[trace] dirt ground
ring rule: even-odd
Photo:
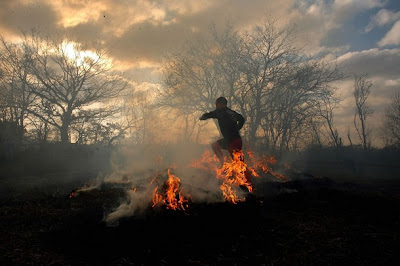
[[[211,203],[192,202],[186,211],[173,211],[161,208],[154,209],[149,206],[142,215],[122,219],[117,226],[107,226],[102,220],[106,211],[116,207],[125,194],[123,189],[110,187],[83,192],[72,198],[68,197],[70,191],[92,177],[88,174],[69,173],[69,178],[63,183],[46,181],[46,179],[63,178],[56,174],[41,177],[40,181],[12,190],[11,181],[2,180],[3,187],[0,202],[0,265],[97,265],[101,264],[116,265],[171,265],[184,264],[205,265],[214,264],[233,265],[395,265],[399,264],[400,178],[370,178],[366,180],[343,180],[327,177],[309,177],[283,183],[273,182],[260,182],[256,184],[255,198],[236,204],[223,202]],[[38,177],[21,178],[20,183],[25,183]]]

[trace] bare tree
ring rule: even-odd
[[[53,126],[59,130],[62,143],[70,143],[70,126],[83,119],[92,119],[98,117],[109,117],[120,111],[120,109],[104,107],[104,103],[116,99],[124,89],[126,84],[120,77],[111,71],[111,66],[104,51],[100,49],[89,51],[82,45],[70,41],[63,36],[48,38],[33,31],[29,34],[24,34],[22,38],[22,48],[30,56],[27,60],[26,68],[31,79],[26,84],[30,90],[37,98],[29,112],[33,115]]]
[[[165,71],[164,89],[161,93],[160,103],[164,106],[173,107],[180,107],[191,112],[198,111],[199,113],[208,111],[210,109],[214,108],[215,99],[223,93],[222,88],[219,84],[221,79],[219,70],[213,59],[217,52],[211,48],[214,48],[208,39],[200,38],[191,43],[188,43],[185,47],[186,49],[178,53],[172,53],[166,58]],[[193,99],[190,101],[187,99]]]
[[[227,88],[221,66],[221,62],[216,62],[219,60],[221,52],[217,45],[212,40],[212,36],[199,36],[198,38],[186,43],[185,47],[179,52],[170,53],[166,58],[164,69],[165,76],[163,90],[160,91],[157,101],[157,105],[162,108],[169,110],[169,115],[174,115],[173,119],[183,119],[185,134],[188,138],[194,132],[195,128],[200,126],[198,123],[198,118],[202,113],[207,112],[215,108],[215,99],[223,95],[227,95]],[[171,112],[171,110],[180,110],[176,112]]]
[[[20,140],[21,138],[26,126],[25,121],[28,115],[28,111],[34,102],[36,97],[29,88],[28,83],[31,82],[32,78],[29,74],[27,67],[29,56],[28,52],[23,50],[21,46],[7,43],[4,38],[0,35],[0,68],[2,74],[0,78],[0,107],[2,115],[2,119],[14,123],[21,130],[16,134]]]
[[[334,65],[318,59],[313,59],[302,56],[301,49],[295,46],[295,32],[293,27],[277,27],[274,21],[268,19],[264,24],[256,26],[245,32],[236,31],[230,24],[221,31],[212,26],[210,35],[206,36],[198,42],[188,42],[180,52],[172,54],[167,60],[165,71],[165,84],[163,93],[161,97],[163,104],[180,111],[181,115],[196,114],[214,109],[214,102],[216,98],[222,95],[226,96],[232,107],[239,110],[247,119],[245,127],[245,137],[252,146],[256,146],[259,141],[265,144],[267,148],[280,152],[292,145],[298,146],[300,142],[295,139],[304,136],[305,131],[312,132],[311,119],[317,114],[319,101],[333,96],[333,88],[329,84],[341,78],[338,68]]]
[[[366,102],[368,98],[372,86],[372,82],[368,80],[368,74],[362,74],[360,75],[354,75],[354,89],[353,93],[356,107],[355,106],[354,124],[356,131],[364,149],[370,148],[371,142],[371,138],[369,129],[367,127],[367,119],[374,111],[368,106]]]
[[[160,114],[158,107],[155,102],[155,98],[158,93],[158,86],[153,87],[149,87],[146,89],[131,91],[124,100],[124,111],[122,115],[124,121],[122,124],[126,126],[126,137],[132,142],[136,144],[150,144],[161,140],[163,136],[168,135],[163,131],[168,129],[171,125],[165,124]]]
[[[348,128],[347,132],[347,136],[350,146],[353,147],[353,142],[351,137],[350,128]]]
[[[321,131],[320,129],[321,125],[321,121],[317,119],[315,120],[313,119],[311,123],[312,133],[314,133],[310,136],[312,136],[312,144],[314,144],[321,148],[323,145],[321,137]]]
[[[220,85],[224,87],[219,88],[230,104],[236,108],[240,109],[241,113],[246,116],[246,110],[243,100],[242,102],[243,95],[239,93],[238,89],[242,86],[243,62],[242,56],[244,51],[244,40],[237,30],[235,30],[232,24],[228,23],[220,32],[214,23],[211,27],[211,36],[215,53],[212,59],[217,68],[221,78]]]
[[[392,102],[387,107],[385,111],[384,119],[382,129],[384,138],[387,145],[398,147],[400,146],[400,92],[398,89],[393,96]]]
[[[130,125],[122,125],[122,123],[97,120],[90,123],[86,123],[82,121],[81,123],[76,123],[70,127],[71,129],[76,132],[76,143],[83,144],[101,144],[105,145],[110,146],[114,144],[119,140],[123,139]]]
[[[234,63],[239,65],[239,79],[236,83],[236,87],[234,100],[241,109],[242,113],[248,118],[248,141],[255,146],[261,136],[267,148],[281,152],[292,144],[298,145],[296,138],[306,131],[312,131],[311,119],[316,113],[316,105],[323,98],[330,98],[333,94],[329,84],[341,78],[341,75],[335,65],[304,57],[301,51],[295,44],[296,33],[295,28],[290,26],[282,27],[277,27],[275,21],[268,19],[263,24],[255,26],[252,30],[244,33],[233,49],[240,59]]]
[[[310,125],[314,117],[318,116],[318,107],[323,100],[333,98],[334,88],[329,85],[342,77],[336,65],[325,62],[321,60],[311,60],[306,58],[300,63],[295,65],[287,70],[287,75],[272,92],[273,96],[269,98],[268,104],[273,107],[268,112],[266,116],[268,120],[264,123],[274,126],[268,129],[269,136],[272,141],[272,149],[279,148],[280,153],[284,149],[288,149],[295,136],[299,136],[298,132],[306,132],[313,129]]]
[[[34,116],[28,116],[27,121],[28,126],[29,124],[29,130],[27,131],[28,135],[32,140],[36,140],[40,143],[46,143],[50,141],[54,140],[54,138],[57,133],[55,128],[50,125],[46,122],[41,120]]]
[[[343,146],[342,140],[334,123],[334,110],[338,107],[339,99],[335,97],[325,97],[327,98],[323,98],[319,105],[320,115],[324,121],[326,126],[326,131],[328,132],[328,136],[329,142],[338,148]]]
[[[283,91],[278,91],[277,88],[283,88],[282,83],[287,80],[287,74],[299,59],[299,50],[294,44],[294,29],[290,27],[286,27],[280,28],[276,26],[275,22],[271,20],[267,20],[264,24],[254,26],[251,30],[243,34],[243,43],[244,47],[241,55],[242,77],[242,83],[239,88],[241,97],[240,102],[246,107],[249,124],[249,139],[250,143],[256,143],[257,133],[263,119],[273,120],[266,116],[273,114],[274,104],[283,103],[281,96]],[[266,121],[265,125],[271,125],[270,121]],[[271,101],[274,97],[276,101]]]

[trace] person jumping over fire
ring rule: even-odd
[[[221,150],[222,149],[228,150],[233,159],[233,152],[242,152],[242,139],[239,132],[243,126],[245,122],[245,118],[240,114],[233,110],[227,107],[227,99],[224,97],[218,97],[215,102],[216,110],[208,113],[204,113],[200,118],[200,120],[204,120],[208,119],[213,118],[218,120],[219,128],[223,138],[213,142],[211,146],[214,152],[218,158],[222,168],[224,165],[224,157]],[[252,187],[251,177],[250,179],[251,174],[246,169],[245,173],[245,177],[248,184]],[[243,190],[249,193],[247,197],[251,197],[252,196],[251,192],[246,185],[240,185],[239,187]],[[240,161],[244,161],[243,153],[240,157]]]
[[[245,118],[240,114],[234,111],[227,107],[227,99],[224,97],[220,97],[215,101],[216,110],[208,113],[204,113],[200,118],[200,120],[204,120],[208,119],[213,118],[218,120],[219,127],[223,138],[213,142],[211,146],[214,152],[218,158],[220,162],[222,167],[224,163],[224,157],[221,150],[222,149],[228,150],[232,157],[233,151],[242,151],[242,140],[239,131],[243,126],[245,122]]]

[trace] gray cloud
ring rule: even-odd
[[[126,32],[121,37],[110,40],[109,44],[112,55],[119,59],[132,60],[142,60],[159,61],[165,52],[170,50],[183,41],[185,34],[189,34],[189,29],[183,25],[179,24],[175,25],[154,25],[150,23],[141,23],[141,24],[133,26]]]
[[[399,78],[400,68],[400,49],[385,49],[381,50],[377,48],[358,52],[353,52],[347,53],[339,57],[338,60],[343,66],[343,71],[350,73],[370,73],[371,76],[379,76],[384,78],[395,79]]]
[[[158,62],[164,53],[180,46],[184,39],[191,37],[195,29],[197,34],[206,32],[211,22],[221,25],[229,20],[239,28],[244,28],[262,22],[263,17],[269,15],[278,19],[280,23],[292,22],[297,24],[300,32],[300,41],[310,51],[318,51],[325,48],[331,49],[345,44],[345,40],[337,38],[323,38],[327,36],[340,36],[339,28],[347,19],[364,10],[383,6],[386,1],[380,0],[360,1],[356,0],[336,1],[324,1],[320,0],[310,1],[283,0],[279,1],[269,0],[254,0],[250,2],[241,0],[226,0],[214,1],[210,0],[194,1],[173,0],[167,1],[131,1],[127,2],[123,0],[103,0],[99,1],[89,0],[65,0],[61,2],[48,2],[44,0],[33,1],[25,5],[22,0],[16,1],[7,0],[0,3],[2,18],[0,22],[1,27],[6,28],[8,32],[16,32],[19,27],[23,28],[36,27],[45,32],[51,32],[59,28],[65,30],[77,41],[89,42],[94,40],[101,41],[110,48],[111,54],[120,60],[131,62],[135,60],[144,60]],[[323,43],[319,42],[324,39]]]
[[[372,30],[372,29],[376,27],[380,27],[386,25],[391,24],[400,19],[400,11],[398,12],[394,12],[390,10],[385,9],[381,9],[380,11],[371,18],[371,20],[365,29],[366,32],[368,32]]]
[[[69,36],[79,42],[88,43],[92,42],[93,41],[104,41],[107,36],[103,31],[101,26],[92,22],[88,23],[82,24],[79,24],[73,27],[68,28],[65,30]]]
[[[35,28],[45,33],[49,34],[54,33],[57,29],[57,24],[59,17],[49,4],[45,3],[45,1],[37,1],[26,3],[22,1],[17,1],[8,0],[0,2],[0,28],[4,31],[10,34],[19,34],[21,30],[28,30],[34,27]]]
[[[341,49],[343,53],[347,48],[346,43],[351,36],[351,32],[358,29],[349,29],[348,22],[356,16],[361,13],[371,9],[384,6],[386,1],[380,0],[367,0],[363,1],[355,0],[341,0],[337,1],[325,0],[311,0],[309,1],[296,1],[296,9],[297,15],[292,17],[292,21],[297,24],[300,31],[299,37],[302,44],[306,48],[306,52],[313,54],[321,52],[331,52],[335,53]]]
[[[228,21],[232,21],[238,27],[243,27],[256,22],[260,23],[269,10],[268,3],[273,3],[273,1],[264,1],[258,0],[252,2],[252,6],[242,1],[235,1],[229,4],[225,1],[214,2],[207,8],[194,13],[186,14],[179,14],[176,10],[172,10],[165,6],[166,18],[173,18],[170,23],[154,23],[147,21],[140,23],[134,24],[125,32],[119,37],[114,37],[110,42],[111,51],[113,51],[113,55],[120,59],[160,61],[160,58],[167,52],[176,49],[183,43],[185,39],[189,39],[195,35],[204,33],[209,31],[209,26],[213,22],[220,26]],[[291,1],[281,1],[286,3],[287,8],[289,8]],[[288,12],[286,10],[281,12]]]
[[[364,11],[385,6],[387,2],[386,0],[362,0],[364,1],[356,0],[338,0],[333,2],[332,7],[333,11],[332,14],[335,15],[331,18],[340,26],[345,20],[346,22],[349,18],[353,18],[355,15]]]
[[[342,28],[335,28],[326,32],[326,34],[324,38],[320,41],[320,45],[324,46],[325,47],[338,47],[345,46],[347,43],[348,38],[350,34],[350,32]]]
[[[400,20],[393,25],[393,26],[386,34],[378,43],[379,46],[398,45],[400,45]]]

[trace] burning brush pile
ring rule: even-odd
[[[116,171],[102,180],[73,191],[68,198],[77,197],[80,193],[95,189],[103,189],[107,187],[120,187],[125,189],[127,198],[116,208],[106,215],[104,219],[107,223],[112,224],[119,219],[137,214],[149,208],[170,210],[186,212],[190,208],[190,204],[194,202],[228,202],[234,204],[245,201],[247,196],[251,195],[254,191],[254,180],[261,177],[269,177],[276,180],[287,181],[285,176],[272,170],[277,162],[274,157],[265,155],[257,158],[252,151],[245,154],[241,151],[233,152],[232,157],[226,158],[222,167],[218,167],[219,161],[209,150],[202,154],[201,159],[193,160],[184,166],[170,165],[162,170],[148,170],[133,175],[129,173]],[[163,167],[162,159],[158,158],[156,162],[159,167]]]
[[[167,171],[168,178],[166,182],[160,186],[156,186],[153,191],[152,200],[153,204],[152,207],[155,207],[159,205],[164,205],[167,209],[176,210],[185,210],[188,206],[188,199],[183,196],[182,190],[180,187],[180,179],[176,176],[170,173],[170,168]],[[151,184],[159,180],[160,176],[162,179],[162,176],[159,172],[152,180]]]

